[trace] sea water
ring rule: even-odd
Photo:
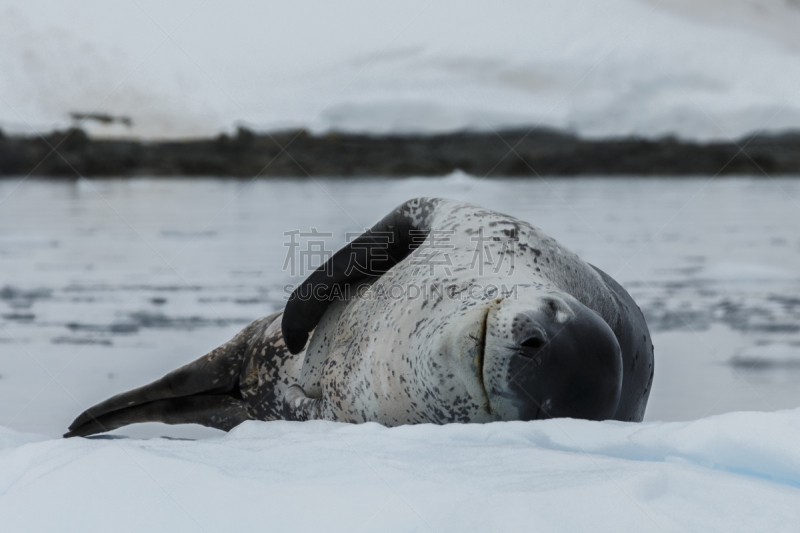
[[[298,252],[331,252],[405,200],[417,196],[440,196],[478,204],[527,220],[618,280],[632,295],[646,315],[655,347],[655,379],[645,420],[691,420],[730,411],[753,410],[770,411],[800,406],[800,183],[794,178],[610,178],[606,177],[507,179],[473,177],[458,173],[439,178],[373,179],[128,179],[61,181],[9,179],[0,182],[0,424],[19,431],[59,436],[82,410],[112,395],[148,382],[226,342],[249,321],[281,309],[289,286],[301,279],[324,255]],[[152,425],[120,429],[117,433],[139,436],[160,435],[196,437],[216,433],[202,428]]]

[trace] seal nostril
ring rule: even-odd
[[[520,343],[520,346],[524,348],[539,349],[544,345],[544,340],[537,336],[533,336]]]

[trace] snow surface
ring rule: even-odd
[[[722,531],[796,531],[800,520],[800,410],[769,413],[733,413],[685,423],[645,423],[593,422],[568,419],[476,425],[410,426],[388,429],[377,424],[349,425],[324,422],[246,422],[225,436],[195,441],[160,439],[141,440],[109,438],[50,440],[7,430],[0,433],[0,527],[4,531],[171,531],[398,531],[614,531]]]
[[[85,124],[94,134],[163,137],[213,134],[239,123],[262,129],[305,127],[313,131],[428,132],[542,125],[568,129],[587,136],[672,134],[697,139],[736,137],[765,128],[767,132],[800,127],[800,5],[794,0],[595,0],[465,2],[454,0],[409,0],[390,2],[300,0],[293,2],[186,0],[165,3],[152,0],[112,3],[95,0],[0,0],[0,128],[25,132],[69,125],[71,112],[101,112],[132,117],[135,126]]]

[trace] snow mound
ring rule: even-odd
[[[165,439],[137,440],[115,437],[62,440],[40,439],[6,430],[0,436],[0,523],[5,531],[261,531],[671,531],[792,531],[800,521],[800,409],[771,413],[734,413],[683,423],[646,423],[592,422],[566,419],[532,422],[386,428],[377,424],[349,425],[329,423],[247,422],[223,437],[194,441]]]
[[[286,2],[153,2],[110,3],[94,0],[0,2],[0,127],[10,131],[44,130],[70,125],[70,114],[98,113],[130,118],[133,124],[89,122],[84,125],[93,134],[171,137],[214,134],[242,123],[257,129],[304,128],[317,132],[336,130],[377,133],[426,132],[543,126],[570,130],[586,136],[671,135],[695,139],[723,139],[761,130],[800,129],[800,104],[796,98],[800,79],[800,6],[795,0],[594,0],[463,2],[452,0],[369,3],[355,0]]]

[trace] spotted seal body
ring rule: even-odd
[[[255,321],[225,345],[149,385],[118,395],[86,411],[73,423],[67,436],[95,434],[135,422],[198,423],[227,430],[248,419],[326,420],[356,423],[374,421],[390,426],[419,423],[482,422],[560,417],[642,421],[653,378],[653,349],[643,316],[626,291],[602,271],[588,264],[536,228],[518,219],[469,204],[439,199],[418,198],[405,203],[337,253],[291,294],[284,311]]]

